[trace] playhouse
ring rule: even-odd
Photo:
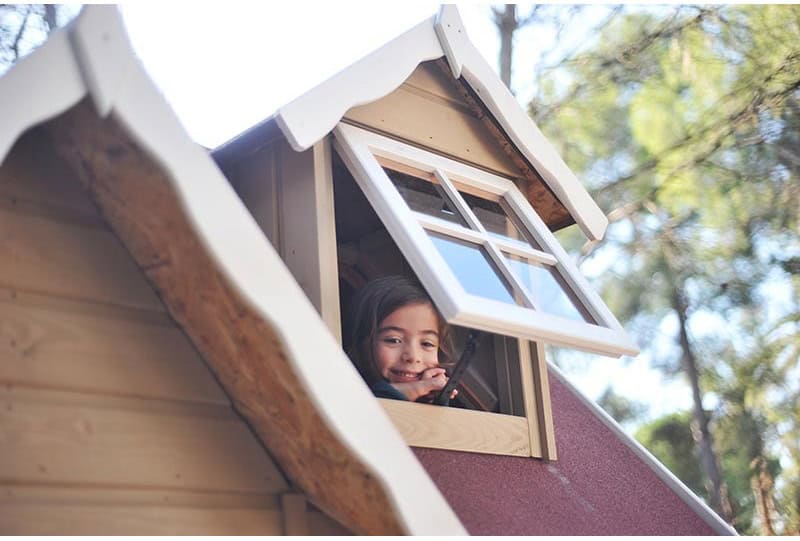
[[[602,212],[468,39],[455,7],[449,6],[212,152],[193,143],[136,59],[116,8],[93,5],[0,80],[0,534],[466,534],[703,535],[736,533],[546,361],[545,343],[612,355],[635,354],[637,347],[561,247],[552,232],[572,225],[594,240],[602,238],[607,222]],[[456,408],[374,398],[344,353],[348,322],[342,315],[354,293],[371,278],[400,273],[419,280],[453,328],[457,347],[471,328],[485,336],[462,382]]]

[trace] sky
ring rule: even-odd
[[[405,2],[229,2],[221,3],[147,2],[123,4],[122,13],[136,53],[194,140],[211,149],[271,115],[280,107],[438,11],[438,3],[409,1]],[[620,395],[649,404],[649,418],[692,404],[687,386],[682,379],[665,380],[659,372],[651,368],[647,355],[614,359],[595,355],[560,355],[564,373],[587,395],[596,400],[610,383]],[[499,40],[490,16],[490,4],[458,4],[469,37],[496,69]],[[537,53],[547,47],[547,38],[527,29],[520,33],[515,53],[515,66],[530,66],[538,60]],[[532,94],[533,82],[525,79],[527,71],[517,68],[513,85],[519,100],[524,104]],[[580,29],[575,29],[572,39],[581,39]],[[665,341],[670,329],[660,330]]]

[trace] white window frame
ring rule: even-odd
[[[524,196],[510,180],[379,134],[351,125],[340,123],[335,130],[335,146],[370,203],[445,318],[449,323],[612,356],[637,353],[638,349],[614,316],[594,291]],[[497,247],[548,265],[557,265],[564,280],[598,325],[549,314],[529,308],[470,294],[462,286],[427,234],[426,229],[482,245],[507,282],[514,284],[516,279],[508,279],[511,271]],[[411,210],[383,169],[377,158],[388,159],[435,176],[474,231],[469,231],[461,226]],[[486,230],[468,206],[453,193],[456,189],[450,181],[450,176],[479,190],[505,199],[538,244],[550,253],[538,251],[522,243],[493,236],[488,243]],[[535,302],[523,290],[513,292],[524,294],[527,303],[535,307]]]

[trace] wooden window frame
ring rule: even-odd
[[[636,354],[637,349],[614,316],[591,287],[550,231],[515,185],[509,180],[431,152],[346,123],[340,123],[335,130],[335,146],[367,198],[447,321],[454,324],[556,345],[576,348],[606,355]],[[496,246],[551,264],[554,257],[560,270],[560,275],[598,325],[594,325],[467,293],[426,233],[426,228],[466,240],[477,241],[488,249],[493,261],[507,278],[510,272]],[[460,204],[460,197],[453,200],[473,227],[472,231],[411,210],[384,171],[379,160],[387,160],[434,175],[445,190],[451,193],[455,189],[447,177],[453,177],[479,190],[505,198],[528,232],[548,253],[524,247],[520,244],[489,237],[471,210]]]

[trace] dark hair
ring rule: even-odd
[[[350,315],[351,329],[347,351],[348,355],[366,382],[371,385],[381,379],[374,361],[373,348],[377,330],[381,322],[393,312],[404,306],[416,304],[429,304],[434,311],[438,320],[439,346],[439,357],[440,365],[449,363],[451,355],[448,326],[428,295],[419,285],[402,276],[388,276],[371,281],[358,291],[351,304]]]

